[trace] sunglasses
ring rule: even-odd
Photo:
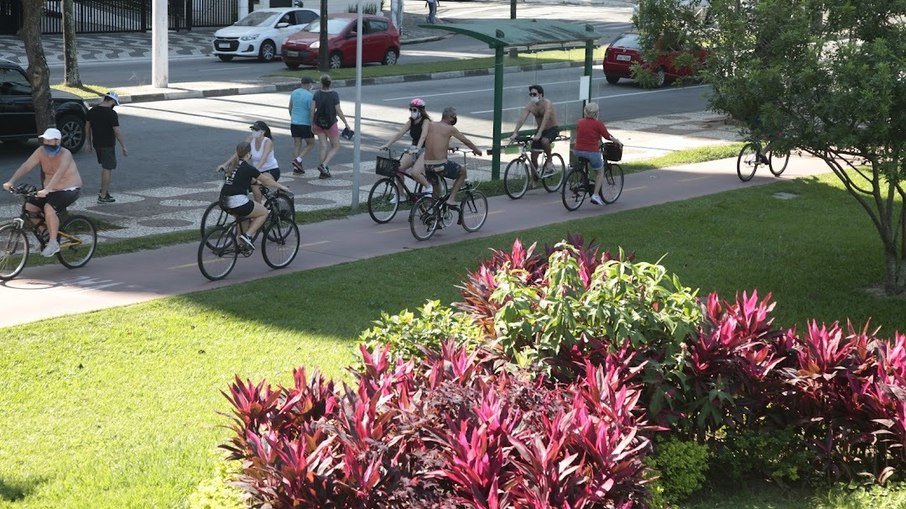
[[[418,112],[419,110],[418,108],[410,107],[409,110],[411,112]]]
[[[529,93],[529,96],[534,97],[538,96],[538,93]]]

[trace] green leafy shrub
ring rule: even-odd
[[[363,14],[375,15],[376,14],[381,15],[384,8],[384,4],[383,0],[379,4],[373,3],[366,3],[362,4],[362,10]],[[350,13],[357,13],[357,5],[351,5],[346,9]]]
[[[845,485],[837,485],[827,492],[819,496],[814,497],[810,506],[816,509],[903,509],[906,505],[906,483],[896,483],[888,486],[872,486],[868,487]]]
[[[712,468],[712,476],[734,483],[751,479],[771,479],[781,484],[791,481],[809,481],[813,471],[809,463],[814,456],[803,436],[801,429],[792,427],[781,429],[763,427],[756,429],[740,429],[733,430],[717,443]]]
[[[680,502],[702,487],[705,480],[709,464],[710,452],[707,446],[693,441],[683,441],[674,437],[670,437],[657,440],[653,456],[646,457],[646,464],[653,469],[653,474],[658,477],[653,484],[659,488],[651,489],[656,494],[653,506],[658,507],[663,507]]]

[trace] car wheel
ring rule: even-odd
[[[265,62],[272,62],[276,57],[276,47],[273,41],[267,40],[261,43],[261,47],[259,53],[259,60]]]
[[[329,68],[334,69],[338,69],[343,67],[342,55],[340,53],[332,53],[329,58]]]
[[[218,57],[221,61],[228,62],[232,61],[234,57],[233,55],[218,55]]]
[[[620,79],[620,77],[619,76],[611,75],[605,75],[605,78],[608,83],[614,85],[618,83]]]
[[[383,65],[393,65],[397,64],[398,60],[398,53],[393,49],[388,49],[386,53],[382,62]]]
[[[62,115],[56,122],[56,127],[61,131],[62,137],[61,145],[74,153],[79,151],[85,143],[85,121],[77,116],[73,115]]]
[[[659,88],[663,86],[666,82],[666,73],[664,67],[659,67],[654,73],[654,79],[653,84],[654,88]]]
[[[285,65],[288,69],[295,70],[299,68],[300,64],[298,63],[288,62],[284,61]]]

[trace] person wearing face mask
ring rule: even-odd
[[[251,134],[246,140],[250,145],[250,163],[261,172],[269,174],[274,181],[278,181],[281,175],[279,167],[274,151],[274,145],[270,128],[264,121],[259,120],[250,125]],[[252,184],[251,188],[255,201],[261,204],[262,196],[260,186]],[[238,162],[237,154],[233,154],[225,163],[220,166],[225,168],[233,168]]]
[[[426,110],[426,104],[421,98],[415,98],[410,101],[409,108],[409,117],[397,133],[386,143],[379,148],[386,149],[408,132],[411,136],[412,144],[409,151],[400,158],[399,170],[404,172],[422,185],[425,193],[433,193],[431,183],[425,178],[423,167],[414,164],[423,151],[428,129],[432,122]],[[405,189],[400,188],[400,200],[404,201],[407,199]],[[403,186],[398,181],[397,186]]]
[[[116,92],[110,91],[104,97],[101,103],[91,108],[88,112],[86,126],[86,141],[85,146],[89,152],[94,150],[97,156],[97,160],[102,168],[99,194],[97,200],[97,204],[113,203],[117,201],[108,193],[113,171],[117,168],[115,145],[118,140],[124,157],[128,157],[128,151],[124,142],[117,114],[113,108],[120,105],[119,97]]]
[[[512,144],[517,135],[519,130],[530,114],[534,117],[537,128],[533,137],[531,158],[533,170],[538,168],[538,157],[539,151],[543,150],[547,156],[548,163],[542,171],[542,176],[553,171],[549,164],[551,152],[551,142],[559,135],[559,131],[555,107],[551,101],[544,97],[543,87],[539,85],[530,85],[529,90],[529,100],[509,140]],[[537,181],[538,175],[532,175]]]
[[[447,204],[455,210],[459,208],[456,198],[457,193],[467,176],[465,167],[453,161],[447,159],[449,152],[449,140],[454,137],[471,149],[474,155],[480,156],[481,152],[474,143],[470,141],[467,137],[454,127],[458,120],[455,108],[449,106],[443,110],[440,122],[432,122],[428,128],[424,144],[425,150],[416,163],[426,171],[431,171],[454,181]]]
[[[10,191],[16,181],[39,165],[44,175],[43,188],[35,196],[27,198],[25,206],[35,225],[40,221],[33,215],[43,211],[49,240],[42,254],[46,257],[50,257],[57,253],[60,249],[57,237],[59,229],[59,218],[58,213],[76,201],[79,195],[82,181],[75,162],[70,151],[61,145],[62,135],[58,129],[48,128],[40,137],[42,146],[37,148],[27,160],[17,169],[9,180],[3,184],[3,190]]]

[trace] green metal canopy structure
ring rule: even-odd
[[[592,61],[595,44],[602,35],[591,26],[552,20],[518,19],[490,19],[477,21],[448,23],[441,25],[432,24],[420,25],[421,27],[443,30],[471,37],[487,43],[495,52],[494,79],[494,107],[493,130],[492,179],[498,179],[500,171],[500,143],[501,139],[504,50],[508,48],[524,48],[530,51],[540,49],[549,49],[559,47],[575,47],[579,42],[585,46],[584,76],[592,76]]]

